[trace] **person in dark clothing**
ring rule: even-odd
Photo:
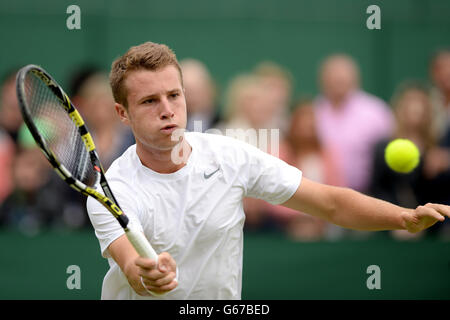
[[[403,206],[416,206],[435,201],[442,203],[448,203],[450,198],[444,187],[450,180],[441,175],[445,172],[445,156],[446,150],[440,146],[433,132],[433,121],[429,93],[425,87],[416,83],[407,83],[402,85],[394,96],[392,103],[396,118],[396,129],[393,137],[379,141],[374,148],[374,157],[372,174],[369,192],[372,196]],[[406,174],[395,172],[388,167],[385,161],[384,154],[387,143],[396,138],[409,139],[417,145],[421,154],[419,166],[411,172]],[[401,238],[413,235],[394,230],[393,235]],[[432,228],[426,232],[433,233],[434,229]]]

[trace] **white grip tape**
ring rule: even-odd
[[[158,256],[142,232],[129,228],[126,232],[127,237],[132,244],[133,246],[141,257],[148,258],[152,259],[158,262]]]
[[[135,229],[127,228],[126,233],[127,237],[140,256],[145,258],[149,258],[154,260],[158,263],[158,256],[154,249],[153,249],[143,233]],[[158,293],[148,290],[145,286],[141,276],[141,282],[145,290],[152,295],[157,297],[165,295],[165,293]]]

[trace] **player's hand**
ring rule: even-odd
[[[172,256],[168,252],[163,252],[158,257],[158,265],[156,265],[156,261],[147,258],[137,257],[135,260],[135,265],[139,268],[138,273],[141,278],[142,276],[142,282],[146,289],[156,293],[164,293],[173,290],[178,284],[176,277],[176,263]]]
[[[445,219],[445,217],[450,217],[450,206],[439,204],[428,203],[423,206],[419,206],[411,212],[406,212],[402,214],[403,223],[406,230],[412,233],[416,233],[425,229],[429,228],[437,222],[443,222]]]

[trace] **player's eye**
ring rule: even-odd
[[[156,99],[151,98],[149,99],[145,99],[147,100],[143,101],[143,104],[150,104],[155,103]]]
[[[173,93],[169,95],[171,96],[169,97],[174,98],[176,98],[181,94],[177,93]]]

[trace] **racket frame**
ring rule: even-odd
[[[123,213],[112,192],[106,179],[104,170],[102,166],[91,135],[83,119],[62,88],[44,69],[36,65],[30,64],[19,70],[16,80],[16,90],[20,108],[24,121],[35,141],[58,175],[75,190],[87,196],[91,196],[101,203],[118,221],[124,230],[127,237],[137,252],[142,257],[149,258],[155,260],[158,264],[158,256],[142,232],[128,226],[129,220],[127,216]],[[102,194],[94,188],[90,187],[72,175],[68,169],[61,163],[49,147],[34,122],[25,99],[25,77],[30,71],[44,82],[43,83],[52,91],[59,100],[60,104],[67,113],[69,117],[76,126],[88,153],[96,175],[94,186],[99,183],[105,195]],[[146,290],[157,297],[166,294],[153,292]]]
[[[19,100],[19,104],[23,117],[24,121],[35,141],[58,175],[75,190],[87,196],[91,196],[104,205],[108,210],[118,221],[123,228],[126,229],[129,221],[119,206],[113,194],[105,177],[104,170],[99,159],[92,137],[84,121],[79,113],[59,84],[44,70],[40,67],[35,65],[27,65],[18,72],[16,84],[17,94]],[[89,154],[90,160],[96,173],[95,185],[99,182],[105,194],[105,195],[90,187],[74,177],[65,166],[61,163],[48,146],[34,122],[24,97],[25,87],[24,89],[25,78],[30,71],[44,82],[43,83],[55,94],[64,110],[75,125]]]

